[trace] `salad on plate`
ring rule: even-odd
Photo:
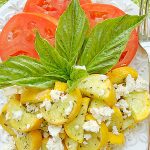
[[[147,118],[150,113],[150,98],[147,89],[147,82],[139,76],[137,71],[133,68],[128,66],[136,54],[138,47],[138,39],[137,28],[146,16],[131,16],[126,14],[121,10],[114,6],[106,4],[94,4],[89,0],[65,0],[61,1],[57,0],[28,0],[22,13],[17,14],[10,19],[5,26],[0,34],[0,55],[2,62],[0,65],[0,87],[8,99],[2,108],[0,115],[0,137],[3,143],[2,148],[8,150],[110,150],[120,145],[124,145],[126,141],[124,134],[129,130],[132,130],[139,123]]]

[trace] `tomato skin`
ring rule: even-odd
[[[0,35],[0,56],[4,61],[8,59],[10,56],[14,56],[22,54],[30,56],[35,58],[39,58],[34,46],[35,36],[35,30],[39,30],[37,31],[52,44],[54,44],[54,38],[57,25],[57,21],[54,18],[48,19],[40,15],[35,14],[31,13],[22,13],[12,17],[8,22],[3,29],[3,30]]]
[[[66,9],[69,4],[72,1],[70,0],[61,0],[63,1],[57,0],[53,0],[47,1],[49,0],[45,1],[47,0],[28,0],[25,6],[24,11],[25,12],[33,12],[42,14],[47,16],[51,16],[57,19],[59,19],[59,18]],[[83,5],[81,4],[91,3],[91,0],[80,0],[80,4]]]
[[[110,18],[114,18],[125,15],[125,12],[124,12],[118,8],[114,6],[106,4],[85,4],[81,6],[85,12],[87,16],[90,21],[90,24],[92,28],[98,23]],[[130,64],[136,53],[138,48],[138,34],[136,30],[134,30],[131,34],[130,38],[126,47],[126,48],[122,54],[119,61],[114,68],[120,67],[122,66],[126,66]]]

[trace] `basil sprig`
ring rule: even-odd
[[[109,19],[103,22],[96,25],[94,29],[90,33],[88,20],[80,5],[78,0],[72,0],[71,4],[60,18],[60,19],[56,33],[56,44],[55,48],[50,45],[46,40],[41,37],[39,33],[36,34],[35,46],[36,50],[39,55],[40,59],[38,60],[33,59],[26,56],[19,56],[13,57],[4,62],[0,66],[0,88],[13,85],[26,86],[41,88],[47,88],[52,87],[55,80],[63,81],[68,83],[70,89],[74,89],[83,77],[87,76],[88,74],[99,73],[104,74],[108,72],[119,60],[121,54],[125,48],[129,38],[132,30],[137,26],[144,20],[145,16],[131,16],[127,15],[117,18],[113,19]],[[76,65],[83,66],[87,68],[86,70],[81,67],[76,67]]]

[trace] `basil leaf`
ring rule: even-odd
[[[78,0],[72,0],[72,1],[68,8],[60,18],[58,26],[56,33],[56,49],[62,57],[66,59],[71,65],[72,66],[76,63],[78,56],[78,55],[80,52],[86,36],[87,32],[89,28],[89,24],[85,14],[83,10],[81,8]]]
[[[81,56],[78,63],[80,65],[85,65],[87,69],[87,71],[91,74],[96,73],[100,73],[104,74],[108,72],[118,61],[121,55],[121,54],[125,48],[129,38],[131,31],[138,25],[142,22],[145,17],[146,16],[132,16],[126,15],[121,17],[107,20],[99,24],[93,29],[85,47],[84,51]]]
[[[51,46],[48,42],[49,41],[47,41],[41,37],[39,33],[37,31],[36,35],[35,46],[36,50],[38,53],[39,54],[41,63],[44,64],[44,65],[50,73],[55,74],[53,75],[58,75],[62,77],[66,80],[69,78],[69,66],[67,62],[64,58],[60,56],[58,52],[57,53],[56,49]]]
[[[46,75],[48,72],[48,70],[38,61],[34,59],[30,58],[26,56],[16,56],[18,57],[13,57],[8,60],[0,65],[0,85],[1,89],[3,87],[14,85],[29,86],[42,88],[46,88],[51,87],[54,81],[53,81],[55,78],[55,76],[47,76]]]
[[[68,86],[69,88],[69,92],[73,91],[78,85],[81,80],[87,76],[88,76],[88,74],[86,70],[77,68],[75,67],[73,67],[70,75],[70,80],[67,81]]]

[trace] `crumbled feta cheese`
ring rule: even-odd
[[[131,116],[131,111],[129,110],[129,106],[127,102],[123,99],[122,99],[118,101],[116,105],[117,107],[121,109],[123,113],[123,117],[126,118]]]
[[[75,128],[77,130],[81,127],[78,125],[76,125]]]
[[[3,90],[0,90],[0,113],[1,113],[4,106],[8,101],[9,98],[6,96]]]
[[[81,66],[77,65],[73,67],[76,69],[86,70],[86,67],[85,66]]]
[[[32,104],[26,103],[26,108],[27,112],[31,113],[35,113],[39,111],[39,109],[36,105]]]
[[[27,124],[26,127],[28,129],[31,127],[30,124]]]
[[[100,80],[103,81],[107,80],[109,78],[105,75],[100,75]]]
[[[87,141],[92,138],[91,134],[84,134],[84,139]]]
[[[3,150],[15,150],[16,148],[14,138],[7,133],[0,124],[0,149]]]
[[[95,119],[99,122],[97,123],[100,123],[104,121],[110,120],[112,115],[114,112],[114,110],[109,107],[101,107],[99,108],[91,108],[90,111]]]
[[[86,132],[87,131],[98,133],[100,128],[100,127],[95,120],[91,120],[86,122],[83,124],[83,128]]]
[[[65,110],[65,115],[68,115],[66,116],[70,115],[70,114],[72,111],[74,105],[72,101],[69,101],[69,105]]]
[[[49,136],[48,132],[43,132],[43,136],[44,138],[48,138]]]
[[[101,89],[98,94],[100,95],[98,96],[104,96],[105,92],[105,90]]]
[[[58,126],[50,125],[48,126],[48,130],[51,136],[56,137],[58,136],[62,129],[62,126]]]
[[[40,105],[40,109],[41,108],[45,107],[46,111],[49,111],[51,108],[51,102],[48,100],[47,100],[43,101],[44,102]]]
[[[140,91],[147,90],[148,85],[146,81],[144,81],[141,77],[137,77],[139,78],[135,81],[135,79],[129,74],[126,79],[125,85],[121,84],[117,85],[115,83],[114,87],[116,91],[116,98],[119,100],[121,97],[126,96],[130,93],[134,91]]]
[[[52,137],[54,138],[50,138],[47,143],[46,148],[49,150],[64,150],[64,148],[61,138],[57,137]]]
[[[56,90],[51,90],[50,95],[52,99],[54,102],[58,102],[60,99],[62,102],[65,101],[67,98],[67,94],[66,94],[63,92]]]
[[[136,90],[137,91],[141,91],[149,89],[148,88],[148,83],[140,77],[138,77],[136,81],[136,88],[135,86]]]
[[[112,133],[116,135],[120,134],[119,133],[118,130],[116,126],[113,126]]]
[[[41,114],[37,114],[37,118],[40,119],[44,118],[43,117],[43,115]]]
[[[89,144],[85,141],[82,143],[85,145]]]
[[[14,119],[18,121],[21,120],[23,113],[21,110],[17,110],[19,111],[14,111],[12,114],[12,119]]]

